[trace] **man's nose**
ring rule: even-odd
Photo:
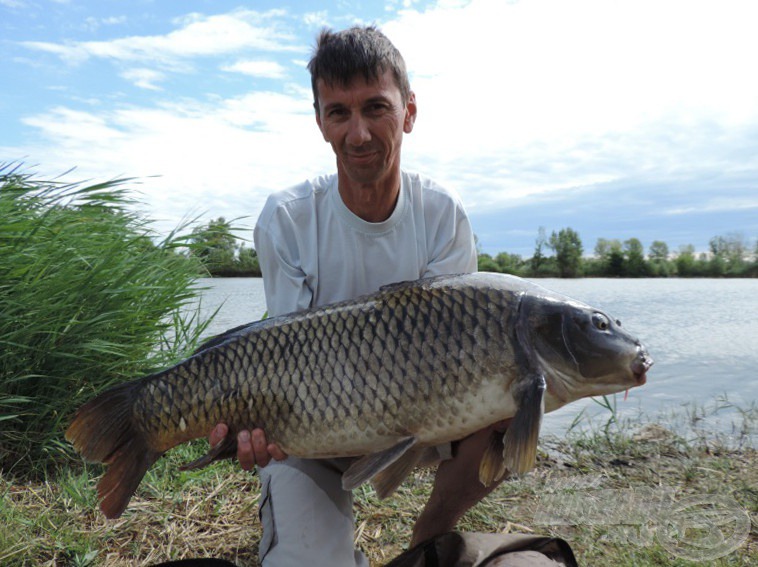
[[[359,146],[371,140],[371,135],[368,126],[368,121],[359,113],[354,113],[350,118],[348,125],[347,141],[350,146]]]

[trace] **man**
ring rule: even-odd
[[[403,58],[386,37],[374,27],[356,27],[337,33],[322,31],[310,67],[317,126],[335,153],[338,172],[270,196],[255,227],[255,243],[263,273],[268,313],[274,316],[374,292],[386,284],[428,276],[475,271],[478,263],[470,223],[458,199],[431,180],[400,170],[402,137],[412,132],[417,114],[416,98],[410,88]],[[260,466],[262,488],[260,513],[264,531],[259,551],[263,565],[367,565],[366,557],[354,549],[352,494],[341,489],[340,476],[350,460],[307,460],[288,457],[275,445],[267,443],[263,430],[238,433],[238,459],[244,469]],[[414,527],[412,545],[452,529],[465,511],[496,487],[483,487],[478,480],[478,464],[492,432],[488,429],[455,444],[452,457],[439,466],[430,500]],[[228,429],[221,423],[209,437],[213,446],[225,437]]]

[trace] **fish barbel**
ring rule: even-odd
[[[80,407],[65,436],[86,459],[109,465],[97,488],[102,510],[108,518],[120,516],[148,468],[171,447],[207,435],[218,422],[229,425],[228,445],[216,447],[192,466],[203,465],[233,451],[237,431],[259,427],[288,454],[305,458],[360,457],[343,473],[342,486],[349,490],[371,479],[381,498],[393,492],[419,461],[426,447],[460,439],[498,421],[513,418],[505,434],[494,439],[480,464],[480,480],[487,485],[503,476],[506,470],[519,474],[534,467],[542,414],[585,396],[610,394],[643,384],[652,361],[645,348],[613,319],[598,310],[513,276],[480,273],[437,277],[386,286],[375,294],[253,323],[232,330],[206,343],[193,356],[159,373],[112,387]]]

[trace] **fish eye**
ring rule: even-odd
[[[600,313],[594,313],[592,317],[592,321],[594,326],[599,330],[604,331],[608,330],[610,326],[610,322],[607,317]]]

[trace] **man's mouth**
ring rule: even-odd
[[[375,152],[367,152],[363,153],[352,153],[348,154],[348,158],[351,162],[360,163],[366,163],[372,161],[375,155]]]
[[[364,163],[373,160],[378,153],[378,150],[369,147],[365,147],[360,149],[347,150],[345,153],[348,159],[353,162],[360,163]]]

